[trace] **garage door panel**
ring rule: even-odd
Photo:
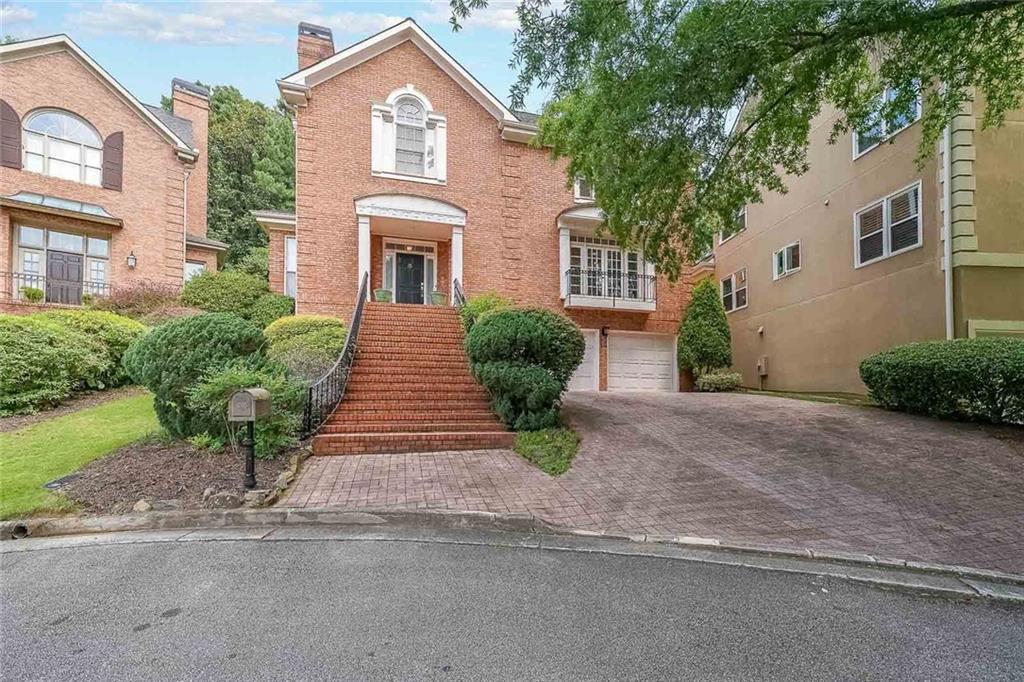
[[[676,391],[675,370],[675,337],[663,335],[631,334],[611,334],[608,338],[608,386],[610,390],[637,390]]]

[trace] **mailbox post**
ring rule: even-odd
[[[246,458],[245,463],[244,485],[248,490],[256,487],[254,452],[255,441],[254,436],[254,427],[256,419],[263,417],[269,414],[271,403],[270,392],[262,388],[247,388],[238,390],[231,394],[228,403],[228,421],[234,423],[246,423],[246,436],[242,444],[245,449]]]

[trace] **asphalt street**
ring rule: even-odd
[[[0,671],[4,680],[243,679],[475,680],[822,679],[1022,679],[1024,672],[1024,609],[983,601],[960,602],[887,591],[825,578],[649,557],[510,547],[391,541],[282,540],[107,544],[0,554]]]

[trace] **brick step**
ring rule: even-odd
[[[413,348],[409,346],[393,346],[389,348],[375,347],[367,347],[360,344],[357,349],[360,356],[371,358],[381,357],[392,358],[411,358],[416,359],[423,358],[425,354],[422,348]],[[465,350],[460,347],[438,347],[430,350],[428,355],[433,357],[448,358],[466,358]]]
[[[439,331],[446,331],[452,333],[461,333],[462,329],[462,324],[458,321],[454,321],[431,319],[406,319],[400,320],[394,319],[390,320],[380,319],[364,319],[364,323],[363,327],[367,329],[399,329],[404,330],[409,329],[424,328],[435,329]]]
[[[486,409],[490,404],[488,399],[483,396],[436,399],[432,396],[420,395],[413,395],[388,397],[383,399],[379,397],[367,395],[353,395],[345,394],[343,402],[352,408],[359,408],[366,405],[379,404],[383,407],[394,409],[402,408],[419,409],[455,410],[467,408],[472,409]]]
[[[464,338],[461,333],[450,332],[433,332],[420,328],[413,328],[406,330],[381,330],[369,328],[361,330],[358,336],[359,343],[366,341],[375,341],[393,343],[397,341],[415,341],[421,344],[427,343],[436,344],[462,345]]]
[[[442,420],[463,422],[482,421],[496,418],[491,409],[462,410],[446,412],[442,414],[435,410],[415,410],[367,408],[355,409],[342,406],[327,419],[326,424],[333,425],[362,422],[404,421],[424,423]]]
[[[405,390],[409,392],[415,392],[430,391],[442,388],[446,390],[474,390],[482,388],[470,375],[453,375],[448,377],[442,385],[435,381],[423,381],[421,375],[417,374],[411,379],[404,379],[396,376],[375,374],[366,374],[356,371],[350,377],[347,386],[347,391],[373,387],[379,387],[389,390]]]
[[[492,431],[504,428],[498,419],[494,418],[490,420],[462,421],[451,422],[447,421],[432,422],[426,421],[367,421],[327,424],[322,427],[319,433],[325,434],[336,433],[376,433],[399,432],[441,432]]]
[[[512,447],[514,440],[514,434],[506,431],[484,431],[480,432],[415,432],[393,433],[354,433],[317,435],[313,440],[313,453],[319,455],[424,452],[502,448]]]
[[[465,357],[458,359],[433,359],[429,357],[411,358],[404,358],[399,361],[392,360],[375,354],[359,357],[355,365],[355,371],[360,371],[364,369],[383,368],[389,368],[396,372],[403,370],[434,369],[440,369],[469,371],[469,362]]]
[[[364,355],[375,354],[385,357],[390,353],[398,353],[415,355],[421,358],[428,358],[435,355],[440,356],[458,356],[467,357],[461,343],[457,344],[417,343],[410,340],[401,340],[389,342],[373,341],[364,343],[361,339],[356,348]]]
[[[489,400],[489,395],[481,386],[451,387],[446,384],[440,384],[434,387],[425,387],[418,390],[413,390],[399,384],[387,386],[379,386],[369,385],[364,383],[356,386],[349,385],[346,389],[345,398],[353,400],[363,400],[370,399],[407,401],[411,399],[427,401],[438,400],[478,399]]]
[[[426,313],[431,312],[443,314],[450,314],[457,315],[457,311],[454,307],[445,305],[439,306],[419,304],[399,303],[386,303],[374,301],[368,301],[364,310],[366,313],[375,312],[382,312],[415,313],[419,312]]]

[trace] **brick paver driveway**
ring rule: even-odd
[[[533,513],[548,521],[578,528],[631,533],[679,534],[799,547],[867,552],[880,556],[966,565],[1024,573],[1024,429],[954,424],[878,410],[742,394],[578,394],[568,396],[564,412],[582,435],[582,447],[571,471],[554,480],[508,451],[311,458],[284,504],[360,508],[441,508]]]

